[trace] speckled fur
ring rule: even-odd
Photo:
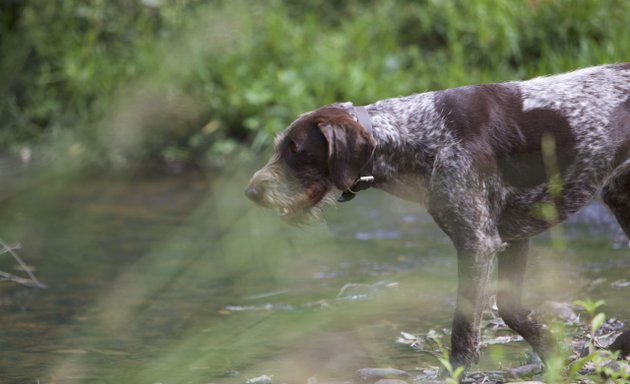
[[[521,304],[521,289],[529,238],[560,222],[586,204],[599,189],[603,187],[603,197],[629,236],[630,228],[630,64],[616,64],[588,68],[564,74],[523,81],[464,87],[378,101],[366,107],[371,119],[376,146],[373,153],[374,186],[402,198],[426,205],[436,222],[452,240],[457,250],[459,282],[457,303],[453,323],[451,359],[454,364],[467,366],[478,359],[480,322],[487,288],[495,259],[499,259],[498,309],[508,325],[523,336],[544,359],[554,347],[551,338]],[[277,154],[251,181],[248,195],[263,205],[281,208],[297,206],[306,213],[321,206],[320,194],[313,200],[314,191],[326,190],[327,202],[336,190],[324,163],[295,173],[283,163],[283,156]],[[278,153],[300,132],[321,128],[322,117],[336,110],[346,111],[346,117],[355,118],[352,103],[338,103],[303,115],[277,138]],[[363,131],[362,127],[345,118],[338,124],[350,132]],[[544,205],[551,207],[552,215],[540,215]],[[546,154],[543,143],[547,139],[551,144],[552,152]],[[554,191],[549,181],[555,177],[560,182]],[[310,143],[316,151],[327,151]]]

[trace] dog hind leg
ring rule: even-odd
[[[616,173],[607,183],[602,190],[602,199],[610,209],[628,238],[630,238],[630,160],[628,160],[621,166],[621,170]],[[613,350],[619,350],[623,356],[630,356],[630,330],[627,330],[614,341],[610,348]]]
[[[627,160],[603,187],[601,196],[606,205],[608,206],[616,218],[628,238],[630,238],[630,160]]]
[[[529,245],[529,239],[510,241],[506,248],[498,254],[498,283],[497,304],[500,315],[508,326],[522,336],[532,347],[535,352],[545,361],[553,351],[554,344],[550,335],[537,321],[530,310],[523,307],[521,302],[523,281],[526,268]]]

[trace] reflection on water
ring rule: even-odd
[[[321,381],[343,381],[352,379],[356,369],[375,366],[403,368],[408,371],[437,364],[434,358],[395,343],[401,332],[424,333],[449,327],[455,288],[455,261],[453,248],[422,209],[372,190],[363,193],[352,202],[329,211],[327,223],[305,228],[286,227],[272,212],[254,206],[241,196],[248,174],[242,165],[221,175],[193,174],[156,177],[90,175],[22,180],[2,196],[0,234],[6,241],[22,243],[21,254],[50,288],[43,290],[28,289],[9,282],[0,283],[0,382],[15,383],[55,382],[128,383],[241,382],[264,374],[273,375],[275,382],[303,382],[315,376]],[[613,247],[616,228],[605,211],[587,210],[589,221],[602,220],[596,227],[578,219],[563,230],[568,237],[568,248],[562,252],[554,251],[547,235],[535,240],[528,279],[531,283],[526,300],[536,306],[546,297],[561,301],[587,297],[604,298],[609,304],[606,313],[630,321],[630,311],[624,303],[630,288],[611,288],[611,281],[630,278],[630,255],[626,247]],[[496,354],[505,366],[517,363],[524,344],[518,344]],[[16,273],[13,260],[0,256],[0,270]],[[606,279],[590,285],[597,276]],[[496,368],[497,362],[484,362]]]

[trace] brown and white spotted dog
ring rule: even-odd
[[[626,233],[630,238],[630,63],[592,67],[568,73],[523,81],[469,86],[384,100],[362,107],[355,107],[350,103],[332,104],[302,115],[276,138],[276,152],[267,165],[254,174],[245,194],[258,204],[278,209],[283,220],[294,223],[306,223],[319,216],[323,206],[336,200],[342,191],[344,201],[371,185],[402,198],[424,204],[438,225],[452,240],[457,250],[459,283],[452,332],[451,360],[454,364],[467,366],[478,360],[481,316],[494,261],[498,260],[498,287],[497,302],[500,314],[508,326],[521,335],[543,359],[552,351],[553,344],[549,335],[521,303],[522,286],[530,237],[560,222],[589,202],[598,190]]]

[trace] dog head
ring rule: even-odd
[[[245,192],[250,199],[262,206],[278,209],[283,220],[298,224],[311,222],[321,216],[322,206],[335,201],[335,192],[347,190],[354,182],[363,166],[369,161],[377,142],[370,132],[355,120],[341,104],[334,104],[302,115],[275,139],[275,153],[266,165],[254,174]]]

